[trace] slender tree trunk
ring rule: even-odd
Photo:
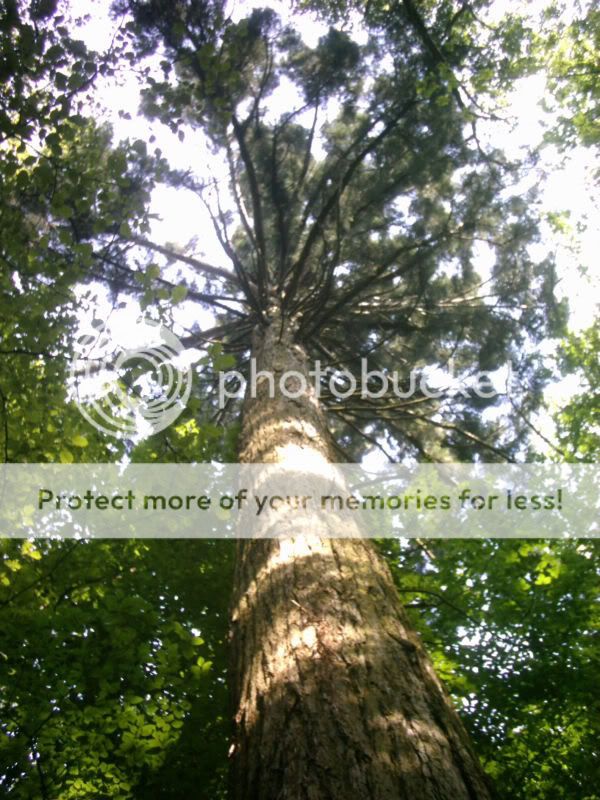
[[[387,566],[367,539],[320,539],[307,527],[305,535],[292,538],[239,540],[232,618],[232,691],[235,710],[235,732],[232,747],[232,795],[235,800],[490,800],[489,787],[463,727],[402,608]],[[268,379],[261,380],[256,398],[246,396],[240,458],[243,463],[273,462],[310,457],[333,460],[333,451],[325,420],[311,388],[293,402],[276,391],[279,376],[288,369],[307,375],[307,359],[302,347],[293,341],[293,326],[274,313],[271,326],[257,332],[253,349],[259,370],[271,370],[276,377],[275,397],[269,397]]]

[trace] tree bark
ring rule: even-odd
[[[318,538],[308,527],[301,537],[239,540],[231,625],[232,662],[231,685],[235,716],[231,760],[232,797],[236,800],[490,800],[491,792],[464,728],[402,608],[387,566],[368,540]],[[324,416],[310,385],[306,353],[295,339],[293,322],[286,322],[275,310],[270,325],[256,332],[253,353],[259,370],[273,371],[276,389],[272,397],[268,379],[260,380],[256,397],[246,396],[239,460],[246,463],[280,463],[290,459],[335,459]],[[278,379],[286,369],[306,375],[308,389],[293,402],[278,391]]]

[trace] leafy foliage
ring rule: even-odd
[[[4,663],[2,765],[9,796],[88,797],[95,793],[115,797],[178,797],[190,791],[207,798],[225,796],[227,707],[223,664],[232,551],[231,543],[175,541],[38,544],[5,543],[1,586],[4,626],[0,649]],[[496,778],[501,798],[597,798],[597,759],[592,758],[598,737],[595,680],[597,672],[598,552],[594,542],[487,541],[429,541],[400,546],[388,540],[381,542],[403,599],[434,660],[435,667],[456,699],[489,772]]]
[[[598,773],[596,753],[598,734],[597,700],[594,685],[598,662],[598,549],[596,541],[489,540],[481,541],[429,541],[396,551],[388,542],[382,544],[391,559],[395,578],[415,625],[420,629],[438,672],[457,701],[488,771],[493,776],[500,798],[598,798]]]
[[[600,91],[598,87],[600,71],[600,11],[591,3],[576,4],[575,12],[567,23],[561,20],[560,12],[565,10],[559,4],[549,7],[547,14],[550,20],[550,29],[546,36],[536,37],[534,41],[539,48],[541,58],[548,61],[548,83],[559,108],[559,125],[548,137],[561,148],[578,142],[592,147],[600,143]]]
[[[0,60],[4,80],[0,114],[0,237],[2,244],[0,251],[0,402],[3,418],[0,440],[4,461],[68,461],[115,457],[116,450],[85,429],[77,412],[65,404],[66,372],[71,356],[78,301],[73,287],[94,277],[98,255],[90,243],[92,236],[117,277],[125,269],[121,251],[116,249],[114,238],[124,219],[137,219],[143,229],[145,208],[155,172],[142,142],[111,148],[111,133],[80,114],[89,98],[86,94],[97,75],[112,74],[119,47],[104,55],[89,52],[82,41],[71,37],[69,28],[77,23],[58,13],[57,3],[21,4],[8,1],[0,34]],[[83,440],[96,446],[82,456]],[[96,299],[91,291],[82,300],[92,305]]]
[[[586,461],[592,463],[597,459],[600,448],[600,430],[598,422],[596,388],[600,383],[600,371],[598,354],[600,343],[600,332],[597,325],[578,335],[570,335],[560,348],[559,353],[560,362],[563,374],[575,375],[579,377],[582,383],[581,390],[574,395],[556,417],[558,429],[559,441],[564,451],[575,461]]]
[[[3,541],[0,592],[3,622],[0,649],[2,668],[0,767],[2,791],[9,797],[74,798],[101,796],[114,798],[177,797],[202,789],[204,798],[218,798],[227,726],[223,655],[227,621],[226,609],[232,550],[227,542],[152,541],[40,543]]]

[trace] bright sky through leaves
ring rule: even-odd
[[[600,301],[598,275],[594,274],[594,260],[600,246],[600,194],[594,183],[593,171],[596,164],[593,153],[579,146],[565,156],[561,156],[552,145],[543,150],[540,167],[546,174],[543,195],[543,210],[550,214],[568,213],[564,234],[554,235],[551,229],[546,230],[547,237],[539,249],[556,249],[559,254],[558,263],[563,285],[558,290],[569,298],[571,315],[570,326],[577,331],[592,324],[596,305]],[[198,133],[187,130],[183,142],[159,123],[150,122],[137,113],[139,102],[139,84],[134,74],[121,74],[117,80],[104,81],[99,85],[98,100],[106,109],[106,117],[113,125],[116,139],[155,137],[154,146],[159,148],[175,168],[184,168],[204,162],[207,172],[225,180],[225,171],[211,156]],[[211,223],[200,201],[190,193],[167,187],[158,187],[153,196],[153,211],[158,217],[151,228],[154,239],[183,245],[195,236],[199,239],[199,249],[210,261],[227,264],[213,231]],[[508,123],[488,123],[486,134],[511,157],[517,157],[540,142],[553,117],[541,109],[542,100],[550,98],[546,95],[544,75],[519,80],[503,114]],[[101,49],[109,43],[115,26],[107,11],[108,4],[102,1],[92,6],[90,23],[80,33],[89,46]],[[304,15],[302,29],[304,38],[313,46],[328,27]],[[272,1],[253,5],[271,6],[284,16],[290,16],[289,5]],[[235,3],[233,17],[243,16],[252,3]],[[530,13],[533,17],[546,3],[529,3]],[[480,267],[486,272],[485,250],[482,249]],[[276,112],[284,111],[285,95],[274,98],[283,104]],[[129,112],[131,119],[124,119],[118,112]],[[581,277],[581,267],[588,271],[586,277]],[[504,3],[497,3],[498,11],[504,10]]]
[[[594,181],[594,172],[597,166],[592,149],[578,146],[561,155],[554,145],[545,145],[537,166],[531,170],[525,183],[542,185],[541,212],[548,220],[542,227],[543,241],[531,246],[533,255],[542,259],[548,251],[555,252],[560,283],[557,288],[558,298],[568,297],[570,312],[569,328],[576,332],[592,325],[600,298],[600,276],[595,263],[600,247],[600,193]],[[183,136],[178,137],[159,122],[150,122],[139,113],[140,83],[135,74],[123,71],[117,78],[99,81],[96,95],[105,119],[113,125],[115,139],[141,139],[149,143],[149,151],[159,147],[172,167],[215,177],[226,195],[227,169],[212,156],[200,132],[183,127]],[[156,242],[185,246],[194,239],[193,255],[226,268],[230,266],[215,236],[209,216],[199,198],[188,191],[160,185],[153,193],[152,213],[157,215],[152,224],[151,238]],[[518,80],[502,112],[506,122],[489,122],[482,129],[484,136],[510,158],[519,158],[542,141],[545,132],[554,121],[553,116],[542,109],[543,100],[552,105],[546,90],[545,76],[539,74]],[[117,22],[109,17],[108,2],[101,0],[90,7],[90,22],[78,33],[90,48],[101,50],[109,46]],[[111,332],[116,341],[126,344],[140,311],[135,299],[127,298],[125,308],[109,311]],[[577,380],[571,376],[550,386],[546,396],[554,412],[577,388]],[[211,323],[210,312],[203,310],[198,320],[198,309],[182,303],[176,316],[186,327],[197,321],[208,328]],[[272,1],[261,3],[233,3],[233,18],[243,17],[253,5],[271,6],[284,18],[290,18],[289,4]],[[302,34],[311,46],[327,31],[327,25],[317,22],[309,15],[303,15]],[[491,249],[481,243],[476,266],[482,277],[488,275],[493,261]],[[280,89],[272,97],[273,110],[277,115],[289,108],[294,99]],[[536,420],[546,435],[551,435],[551,418],[544,415]],[[490,11],[490,20],[506,12],[506,3],[495,3]],[[532,19],[547,3],[535,1],[527,6]],[[168,277],[175,278],[180,267],[174,264]],[[547,351],[550,359],[556,343],[548,342]],[[98,297],[106,297],[105,289],[98,287]]]

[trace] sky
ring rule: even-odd
[[[542,186],[542,212],[568,212],[571,235],[558,234],[545,224],[543,231],[543,241],[533,249],[533,254],[542,258],[549,250],[555,253],[560,281],[558,295],[569,299],[571,330],[577,332],[592,324],[600,301],[600,270],[596,267],[600,248],[600,192],[594,184],[593,171],[598,165],[590,149],[576,147],[565,158],[549,145],[542,152],[542,167],[548,176]],[[191,164],[200,165],[221,180],[226,180],[222,168],[209,153],[200,135],[188,129],[183,143],[161,123],[150,123],[136,113],[139,103],[139,87],[133,74],[122,74],[117,81],[105,81],[99,85],[98,100],[105,108],[102,116],[113,124],[115,140],[155,137],[154,147],[159,147],[173,167],[185,169]],[[197,241],[192,254],[226,268],[230,266],[215,237],[210,219],[200,200],[190,193],[159,186],[152,196],[152,212],[158,216],[153,222],[150,238],[156,242],[184,245],[195,237]],[[518,82],[503,114],[512,124],[490,123],[481,133],[511,156],[516,157],[527,148],[538,143],[552,120],[540,109],[545,93],[544,76],[537,75]],[[108,0],[97,0],[89,4],[90,22],[78,33],[92,49],[103,49],[111,39],[114,23],[108,16]],[[116,341],[131,342],[131,329],[140,313],[134,301],[128,299],[126,308],[112,312],[110,323]],[[577,380],[570,378],[553,384],[546,396],[553,411],[560,407],[577,387]],[[313,46],[328,28],[306,19],[302,29],[305,40]],[[271,0],[260,4],[271,6],[284,16],[290,16],[289,4]],[[489,269],[489,255],[482,247],[477,268],[484,275]],[[552,428],[548,415],[542,415],[537,421],[546,436]],[[244,16],[250,4],[235,2],[234,16]],[[527,6],[533,14],[543,4],[536,0]],[[278,111],[277,104],[286,100],[281,95],[273,99],[273,110]],[[502,13],[506,7],[503,3],[495,3],[495,13]],[[550,359],[556,343],[549,342],[546,349]],[[209,312],[198,322],[210,327]],[[125,119],[118,113],[125,110],[131,113],[131,120]]]

